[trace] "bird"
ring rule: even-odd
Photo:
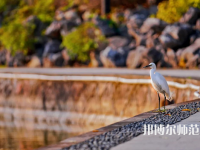
[[[154,89],[157,91],[159,103],[159,111],[161,111],[160,108],[160,98],[159,93],[163,94],[165,99],[164,104],[164,109],[165,111],[165,107],[166,99],[170,101],[172,100],[172,96],[171,98],[170,93],[169,87],[166,80],[165,79],[160,73],[156,72],[156,67],[155,63],[150,63],[150,64],[142,68],[149,68],[147,67],[151,68],[150,71],[151,83]]]

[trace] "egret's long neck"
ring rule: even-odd
[[[156,68],[152,68],[150,71],[150,73],[151,79],[156,70]]]

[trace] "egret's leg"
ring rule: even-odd
[[[165,110],[166,98],[165,93],[164,95],[164,99],[165,97],[164,104],[164,110]]]
[[[159,112],[160,110],[160,97],[158,92],[159,105]]]

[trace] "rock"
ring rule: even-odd
[[[148,51],[147,55],[144,57],[147,57],[149,61],[150,62],[154,62],[156,64],[163,59],[163,57],[162,53],[154,48],[150,48]]]
[[[126,25],[122,25],[118,27],[119,35],[125,37],[130,38],[130,35],[128,33],[128,29]]]
[[[138,46],[136,49],[129,52],[126,62],[127,67],[130,68],[138,68],[145,64],[148,64],[147,60],[144,60],[143,57],[144,52],[148,51],[147,50],[144,46]]]
[[[64,36],[68,34],[71,30],[78,26],[77,23],[73,22],[74,21],[62,20],[61,23],[61,31],[60,32],[62,36]]]
[[[156,14],[158,10],[157,5],[152,5],[149,7],[149,11],[150,15],[155,14]]]
[[[177,68],[177,60],[176,55],[173,49],[168,48],[166,53],[167,57],[167,61],[165,58],[165,61],[169,63],[170,65],[171,63],[172,68]]]
[[[155,18],[147,18],[144,22],[140,29],[141,34],[142,33],[146,33],[150,30],[152,29],[154,32],[158,33],[162,32],[162,31],[167,25],[167,23],[159,19]]]
[[[61,42],[58,40],[53,40],[51,39],[46,43],[43,55],[43,59],[44,65],[45,67],[56,66],[63,66],[65,64],[65,60],[68,61],[68,56],[63,51],[62,53],[63,49],[60,46]]]
[[[112,49],[111,47],[107,47],[106,49],[101,52],[100,57],[100,58],[102,62],[105,67],[121,67],[126,66],[127,51],[122,48],[120,48],[116,50]]]
[[[175,49],[179,47],[183,47],[188,45],[189,43],[189,36],[192,34],[193,30],[191,26],[187,24],[181,24],[177,23],[175,24],[169,25],[163,30],[162,34],[159,39],[160,39],[161,42],[164,47],[169,48],[167,47]]]
[[[124,15],[125,21],[128,21],[133,14],[133,11],[131,9],[127,9],[124,11]]]
[[[41,67],[41,61],[37,56],[33,56],[30,61],[27,65],[27,67],[33,68],[40,67]]]
[[[192,33],[194,34],[191,34],[189,38],[190,42],[190,44],[193,44],[198,37],[200,37],[200,31],[198,30],[196,30]]]
[[[53,21],[50,25],[46,30],[45,35],[52,38],[56,38],[59,39],[60,37],[60,32],[62,25],[61,21]]]
[[[127,38],[119,36],[115,36],[108,38],[109,44],[109,46],[113,49],[117,49],[121,47],[127,46],[130,42],[131,41]]]
[[[187,12],[183,15],[179,21],[181,23],[187,23],[193,25],[195,24],[200,15],[200,10],[198,8],[190,7]]]
[[[140,28],[145,20],[146,20],[146,16],[142,14],[135,14],[131,16],[130,15],[129,23],[130,23],[132,28]]]
[[[101,18],[97,16],[97,17],[93,19],[94,24],[98,26],[104,36],[109,37],[113,36],[118,35],[118,32],[116,26],[110,21],[112,20],[105,19],[101,19]]]
[[[124,13],[117,11],[111,14],[111,18],[113,21],[119,25],[121,25],[123,23]]]
[[[136,41],[136,46],[143,45],[141,46],[146,46],[146,39],[147,39],[146,35],[141,34],[137,32],[133,29],[128,26],[128,31],[129,35],[133,36]]]
[[[61,52],[62,49],[60,47],[61,42],[58,40],[54,40],[50,39],[50,41],[49,39],[47,43],[46,43],[43,55],[43,57],[45,57],[49,54]]]
[[[37,36],[38,37],[39,35],[40,37],[43,30],[44,30],[46,26],[42,23],[42,21],[35,16],[32,15],[28,17],[25,21],[25,23],[30,23],[34,25],[35,26],[34,31],[34,36]]]
[[[8,63],[8,66],[11,67],[18,67],[25,66],[26,65],[29,60],[30,62],[30,58],[29,57],[24,55],[23,53],[19,52],[17,52],[14,57],[11,57]]]
[[[200,20],[199,18],[196,22],[196,27],[195,25],[196,29],[200,30]]]
[[[64,66],[64,62],[65,62],[63,57],[62,52],[57,52],[59,53],[54,53],[48,54],[48,56],[43,58],[43,66],[46,67],[51,67],[55,66],[60,67]]]
[[[76,10],[77,9],[71,8],[73,9],[70,9],[64,13],[64,16],[66,20],[71,21],[77,24],[78,25],[82,24],[81,23],[81,20]]]
[[[0,53],[0,65],[6,65],[7,61],[7,50],[1,50]]]
[[[179,66],[180,64],[185,62],[185,65],[180,65],[183,66],[190,68],[192,68],[197,64],[194,64],[197,59],[199,58],[200,54],[200,38],[197,38],[194,43],[182,50],[182,52],[179,52],[182,54],[179,54],[180,56],[179,60],[178,58],[179,62]]]
[[[137,5],[136,9],[134,9],[133,13],[136,14],[142,14],[146,16],[147,18],[149,15],[149,10],[145,8],[141,5]]]
[[[55,12],[55,19],[59,21],[59,20],[63,20],[64,18],[64,12],[61,10],[57,9]]]
[[[90,62],[89,66],[92,67],[99,67],[103,65],[100,59],[99,54],[95,54],[94,50],[93,52],[92,50],[90,53]]]
[[[181,42],[175,39],[169,34],[163,34],[165,35],[160,35],[159,39],[164,48],[178,48],[176,47],[181,46]]]

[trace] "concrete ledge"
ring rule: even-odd
[[[135,123],[143,120],[146,119],[150,118],[158,114],[159,113],[157,113],[150,111],[148,112],[147,112],[140,114],[128,119],[115,123],[99,129],[95,130],[92,131],[75,137],[69,138],[60,142],[60,143],[53,145],[37,149],[40,150],[58,150],[69,147],[73,145],[74,145],[90,140],[90,139],[95,137],[106,133],[115,129],[117,129],[120,127],[127,125],[131,123]],[[170,110],[176,108],[180,106],[189,104],[191,103],[200,102],[200,99],[195,99],[197,100],[193,100],[181,103],[165,106],[167,107],[165,108]]]
[[[136,69],[118,68],[1,68],[0,71],[0,73],[26,73],[37,74],[56,75],[149,75],[149,70],[147,69]],[[200,79],[200,70],[174,70],[166,69],[168,70],[161,69],[157,69],[158,72],[165,76],[175,77],[188,78],[196,78]]]

